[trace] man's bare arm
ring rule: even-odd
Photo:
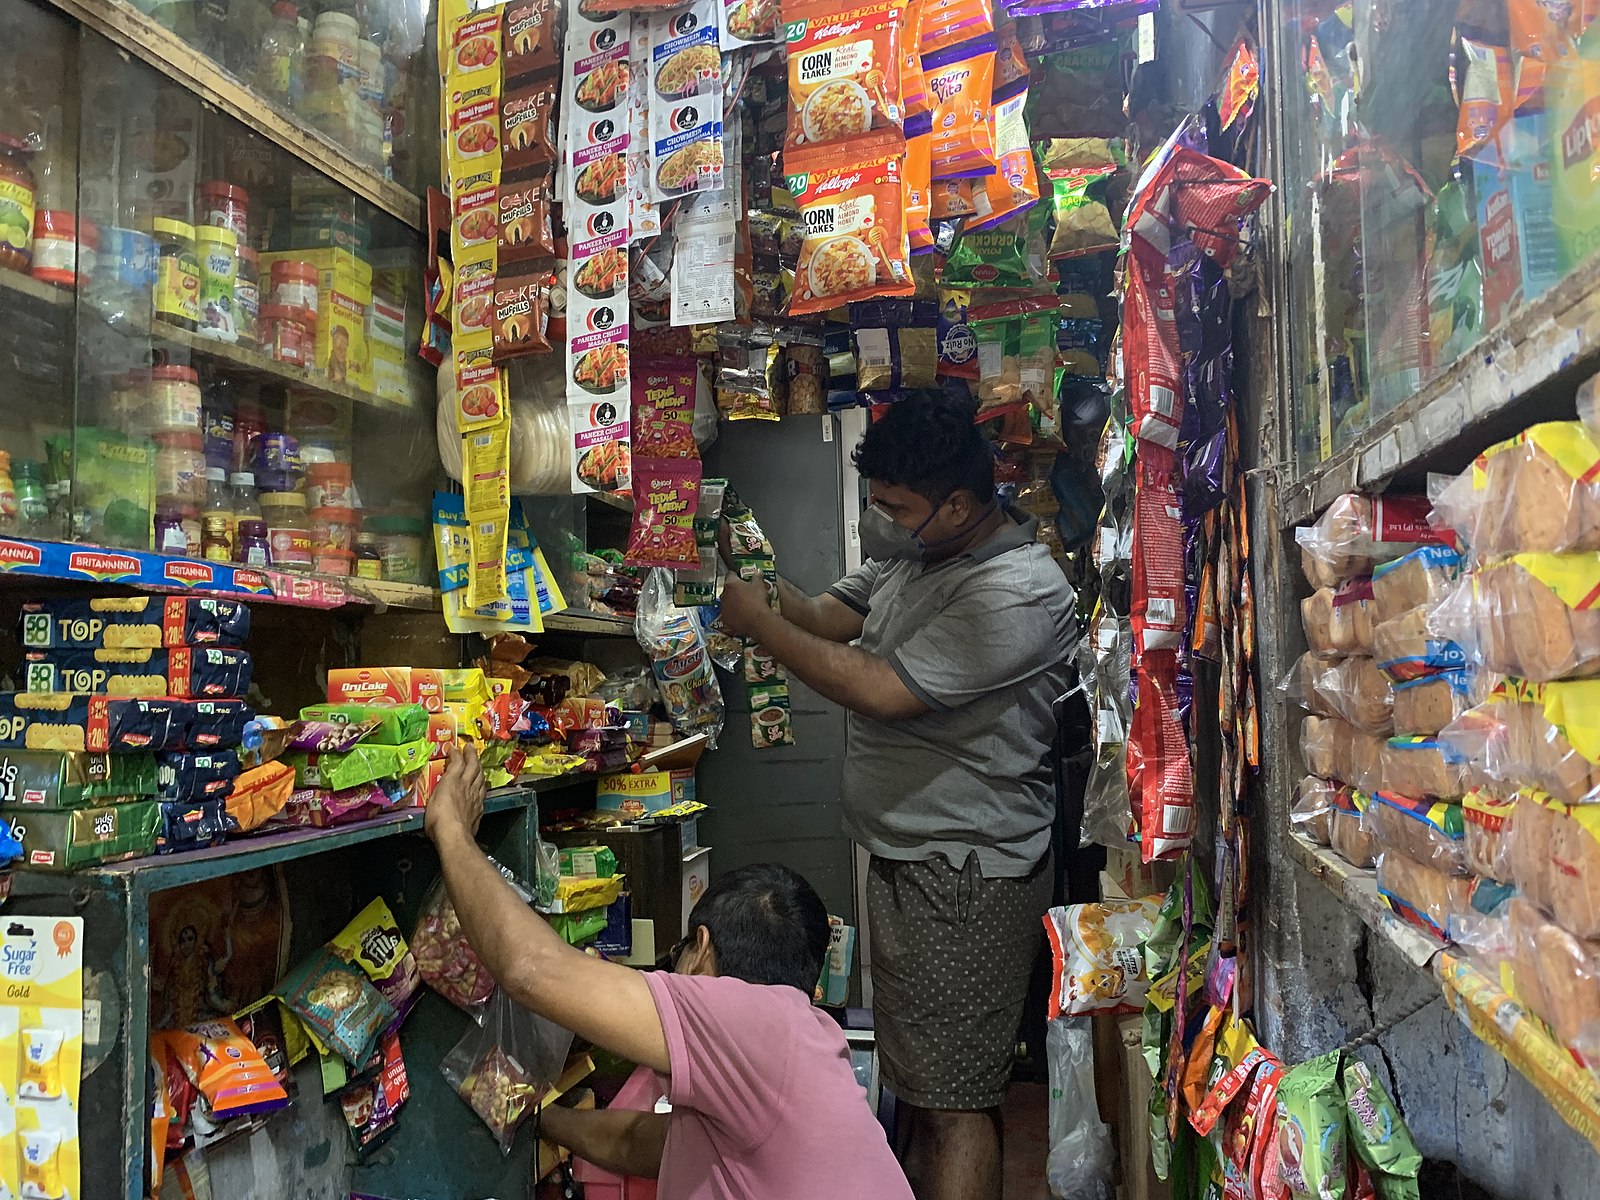
[[[557,1104],[542,1108],[539,1118],[540,1135],[572,1151],[574,1155],[616,1174],[646,1178],[659,1177],[669,1114],[618,1109],[596,1111],[572,1109]]]
[[[833,642],[809,632],[773,610],[759,605],[753,607],[746,632],[780,663],[792,678],[796,678],[824,697],[860,715],[883,721],[903,720],[929,712],[929,707],[910,690],[887,660],[853,646]]]
[[[829,593],[811,596],[780,576],[778,583],[780,607],[784,617],[800,628],[817,637],[833,643],[846,643],[856,640],[861,634],[865,618],[860,613]]]

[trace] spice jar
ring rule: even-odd
[[[208,225],[199,227],[196,232],[196,250],[200,263],[199,332],[208,337],[225,342],[237,342],[238,333],[234,307],[238,261],[237,238],[232,230]]]
[[[248,215],[249,196],[245,190],[225,181],[214,180],[202,183],[200,189],[200,207],[204,224],[229,230],[234,233],[239,243],[249,239]]]
[[[146,417],[150,431],[156,433],[197,433],[201,431],[202,400],[197,373],[193,368],[169,365],[150,368],[146,393]]]
[[[308,504],[310,508],[354,509],[354,492],[350,465],[346,463],[306,461],[305,448],[303,444],[302,455],[306,470]]]
[[[378,547],[382,562],[384,579],[404,583],[420,583],[424,527],[421,519],[405,516],[372,517],[367,524],[378,540]]]
[[[270,350],[276,361],[307,368],[313,359],[316,334],[316,313],[311,309],[270,304],[261,308],[263,342]]]
[[[237,525],[235,553],[235,561],[241,565],[258,568],[271,567],[270,547],[267,523],[262,519],[241,520]]]
[[[226,563],[233,561],[232,533],[227,517],[222,515],[207,515],[202,524],[201,556],[207,560]]]
[[[0,267],[18,271],[28,271],[31,260],[31,245],[35,221],[36,197],[36,179],[22,152],[0,145]]]
[[[314,546],[304,496],[297,492],[263,492],[259,498],[266,526],[271,565],[275,568],[308,572],[313,564]]]
[[[156,218],[152,224],[159,255],[155,293],[155,308],[157,318],[192,332],[197,326],[200,314],[201,271],[195,248],[195,228],[188,223],[166,218]]]
[[[31,273],[37,279],[62,287],[75,287],[81,276],[85,281],[93,274],[99,230],[89,221],[79,223],[71,213],[41,209],[36,214],[33,235],[33,258]]]
[[[205,498],[205,461],[202,436],[197,429],[191,432],[155,433],[155,487],[157,503],[192,507],[195,511],[195,543],[199,541],[198,511]]]
[[[234,294],[235,318],[239,343],[255,346],[259,343],[260,296],[259,291],[259,265],[257,251],[252,247],[242,244],[238,250],[238,266]]]
[[[359,578],[379,580],[383,578],[382,560],[377,535],[370,532],[364,531],[357,535],[354,552],[354,575]]]
[[[273,263],[271,271],[271,303],[285,308],[310,310],[313,326],[318,310],[320,275],[314,264],[299,260],[280,260]]]

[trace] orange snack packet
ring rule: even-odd
[[[920,53],[926,56],[970,40],[992,34],[995,28],[992,0],[926,0],[919,40]]]
[[[1006,88],[997,88],[990,116],[992,135],[997,158],[997,171],[973,182],[973,199],[976,210],[974,228],[986,228],[1030,207],[1040,199],[1040,189],[1034,152],[1029,142],[1024,112],[1028,94],[1028,83],[1025,77]]]
[[[789,312],[794,315],[827,311],[857,299],[911,296],[915,289],[911,274],[909,244],[904,218],[906,199],[904,175],[905,150],[900,133],[888,130],[871,138],[793,156],[786,184],[799,210],[804,231]]]
[[[907,122],[915,115],[932,111],[932,104],[921,62],[920,40],[926,0],[909,0],[906,11],[906,20],[902,37],[902,92],[904,111]]]
[[[1007,89],[1019,79],[1029,78],[1030,68],[1013,22],[1007,21],[996,31],[997,49],[995,64],[994,85],[997,92]]]
[[[840,11],[836,0],[786,0],[781,10],[787,36],[789,111],[786,152],[856,139],[879,130],[892,130],[899,136],[904,117],[902,97],[902,30],[905,19],[905,0],[872,0]]]
[[[929,250],[935,245],[930,223],[932,200],[931,158],[932,116],[926,112],[908,119],[906,126],[905,186],[906,190],[905,218],[909,244],[913,253]]]
[[[972,192],[972,180],[965,178],[953,178],[932,181],[930,215],[934,219],[949,219],[975,215],[977,211]]]
[[[993,92],[995,45],[993,37],[983,37],[924,57],[923,65],[929,89],[935,101],[932,152],[932,172],[934,179],[988,174],[997,169],[989,118]]]

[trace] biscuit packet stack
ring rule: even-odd
[[[0,695],[0,744],[15,751],[17,775],[4,802],[16,812],[12,825],[24,848],[24,865],[43,870],[68,870],[157,851],[168,852],[216,844],[228,833],[227,801],[241,770],[238,752],[253,714],[244,701],[254,667],[242,644],[249,630],[249,608],[234,601],[185,597],[135,596],[29,602],[21,614],[22,692]]]
[[[1353,494],[1339,497],[1317,523],[1297,531],[1304,573],[1314,592],[1301,603],[1307,649],[1285,682],[1285,690],[1308,711],[1299,738],[1307,776],[1298,789],[1290,817],[1299,833],[1335,850],[1355,865],[1367,868],[1375,862],[1379,847],[1366,816],[1384,785],[1383,760],[1396,727],[1396,691],[1376,655],[1376,628],[1380,624],[1374,577],[1377,569],[1440,539],[1427,523],[1429,502],[1421,496],[1379,498]]]
[[[1580,421],[1534,424],[1515,437],[1487,448],[1465,473],[1439,490],[1439,505],[1469,544],[1472,569],[1439,607],[1434,626],[1463,643],[1469,662],[1495,684],[1482,701],[1459,715],[1442,733],[1467,762],[1477,789],[1468,799],[1469,866],[1483,875],[1516,887],[1518,898],[1472,930],[1471,945],[1498,972],[1503,987],[1587,1066],[1600,1062],[1600,825],[1600,483],[1600,433]]]

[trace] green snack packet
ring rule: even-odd
[[[988,229],[963,232],[946,261],[941,279],[941,287],[1032,287],[1036,281],[1030,269],[1027,252],[1028,214],[1019,215]]]
[[[428,730],[428,713],[421,704],[341,704],[328,703],[309,706],[301,710],[301,719],[342,725],[378,719],[379,725],[361,741],[363,745],[401,745],[424,738]]]
[[[1089,168],[1080,167],[1051,172],[1052,204],[1056,225],[1048,252],[1051,259],[1068,258],[1114,250],[1118,244],[1118,235],[1109,210],[1103,199],[1103,185],[1115,172],[1114,164]]]
[[[9,814],[13,836],[22,844],[24,853],[17,867],[40,871],[61,872],[152,854],[161,824],[160,804],[152,800],[97,807]]]
[[[1420,1194],[1417,1180],[1423,1160],[1390,1096],[1364,1062],[1350,1058],[1344,1064],[1340,1076],[1349,1118],[1349,1131],[1355,1153],[1372,1172],[1374,1186],[1380,1200],[1418,1200]]]
[[[157,763],[152,753],[91,754],[81,751],[8,750],[0,753],[0,804],[21,808],[66,809],[131,797],[152,797],[157,792]]]
[[[1344,1100],[1339,1091],[1338,1076],[1342,1051],[1336,1051],[1293,1067],[1285,1075],[1278,1088],[1278,1129],[1281,1177],[1295,1197],[1305,1196],[1318,1200],[1342,1200],[1346,1193]]]
[[[361,744],[344,753],[295,753],[286,755],[283,761],[294,768],[296,788],[324,788],[337,791],[384,779],[408,774],[423,767],[430,757],[432,743],[425,738],[397,746]]]

